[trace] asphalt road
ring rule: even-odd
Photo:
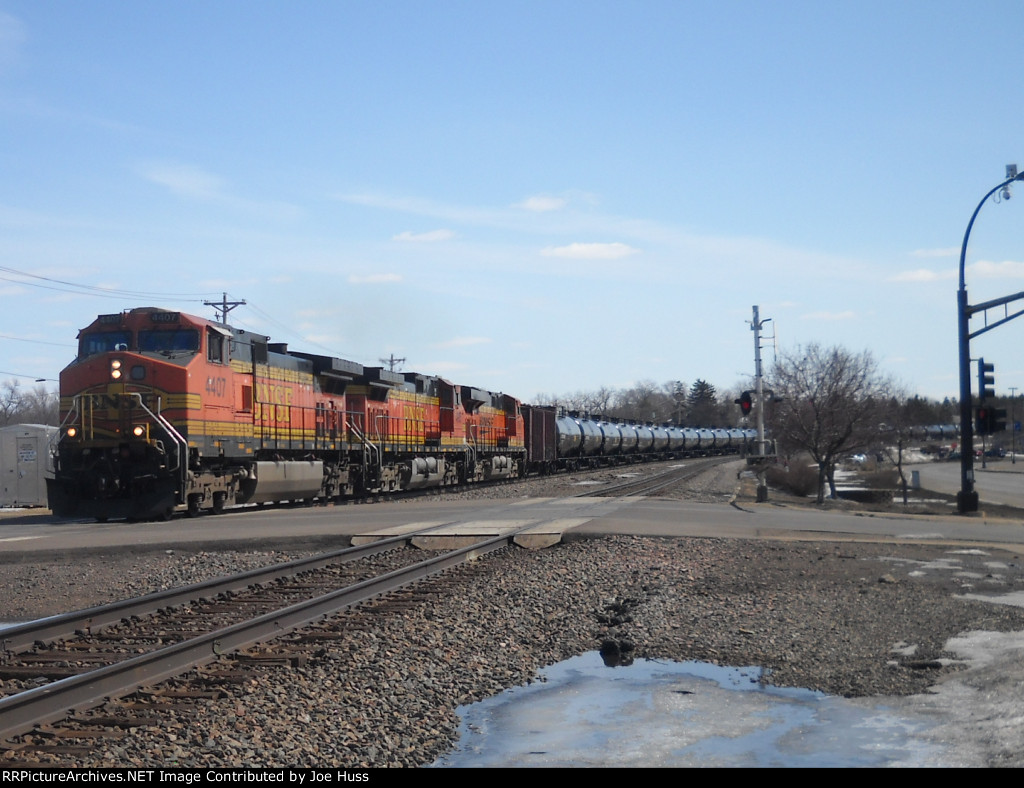
[[[768,503],[735,505],[707,504],[665,499],[536,498],[499,501],[475,500],[450,501],[424,500],[413,503],[385,503],[370,505],[253,509],[159,523],[68,521],[32,513],[0,516],[0,554],[45,551],[68,552],[76,550],[121,548],[141,551],[192,544],[225,548],[264,540],[283,545],[344,546],[352,535],[372,533],[414,523],[435,525],[446,524],[466,535],[492,529],[496,522],[548,524],[571,539],[601,534],[624,534],[661,537],[688,536],[794,539],[841,538],[991,545],[1024,550],[1024,522],[978,516],[861,515]],[[980,475],[980,484],[1003,483],[1010,490],[1024,480],[1019,474],[995,473]],[[956,473],[956,468],[938,464],[921,473],[926,483],[933,484],[932,474]],[[983,500],[996,496],[981,487]]]
[[[1014,463],[1010,458],[987,459],[984,469],[979,459],[975,465],[975,488],[979,495],[980,505],[983,510],[985,503],[1000,504],[1024,508],[1024,457],[1020,457],[1018,462]],[[913,470],[919,473],[922,488],[955,495],[960,489],[960,462],[953,461],[908,466],[909,470]]]

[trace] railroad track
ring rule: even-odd
[[[0,763],[9,766],[16,751],[47,751],[71,755],[75,749],[65,744],[40,745],[38,741],[75,740],[114,734],[120,729],[149,724],[172,704],[214,692],[202,682],[239,681],[246,665],[304,659],[278,642],[270,652],[251,650],[370,599],[383,596],[462,563],[509,546],[519,530],[484,539],[468,547],[423,558],[423,552],[406,547],[410,539],[437,529],[425,530],[158,593],[14,626],[0,631],[0,688],[0,745]],[[586,496],[650,494],[680,484],[730,457],[679,466],[582,493]],[[230,666],[216,670],[196,686],[173,690],[151,688],[233,654]],[[134,703],[135,711],[110,716],[87,711],[128,695],[149,700]],[[312,636],[327,639],[342,636],[333,631]]]
[[[7,768],[13,751],[40,748],[24,738],[88,738],[111,730],[145,723],[137,718],[69,717],[126,696],[234,653],[241,662],[266,659],[243,650],[281,637],[345,609],[387,594],[509,545],[518,531],[481,540],[467,547],[422,558],[424,552],[403,546],[412,534],[251,571],[242,574],[16,626],[1,631],[0,675],[4,691],[15,691],[0,699],[0,749],[9,752],[0,762]],[[272,659],[289,659],[277,653]]]
[[[606,496],[651,495],[685,483],[714,467],[737,460],[735,456],[724,456],[705,459],[685,464],[675,463],[666,469],[653,474],[634,479],[629,479],[586,492],[578,493],[576,497],[591,496]]]

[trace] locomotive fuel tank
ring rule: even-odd
[[[323,461],[257,461],[252,464],[248,478],[242,481],[240,494],[238,498],[238,503],[259,503],[289,500],[305,500],[314,498],[319,492],[323,481]]]

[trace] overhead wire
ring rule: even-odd
[[[135,298],[146,298],[156,300],[172,300],[201,301],[203,297],[208,297],[212,294],[200,293],[190,293],[152,292],[128,290],[98,286],[81,284],[25,272],[5,266],[0,266],[0,271],[25,279],[14,279],[9,277],[0,276],[0,280],[25,285],[64,292],[84,291],[100,297],[115,298],[129,296]],[[48,285],[24,280],[31,279],[52,283]],[[61,284],[65,287],[55,287]],[[76,290],[66,290],[70,287]]]
[[[320,343],[297,334],[294,329],[281,322],[247,300],[246,305],[251,309],[265,321],[275,326],[287,335],[299,339],[304,343],[320,348],[335,357],[344,358],[349,357],[340,353],[336,350],[325,346]]]

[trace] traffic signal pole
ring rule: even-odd
[[[997,306],[1004,306],[1010,302],[1024,297],[1024,292],[974,306],[969,304],[965,280],[965,265],[968,242],[973,225],[982,207],[992,195],[1001,190],[1005,198],[1010,197],[1008,188],[1015,180],[1024,180],[1024,173],[1018,173],[1015,165],[1007,165],[1007,178],[988,192],[978,204],[971,217],[964,236],[959,263],[958,324],[960,402],[961,489],[957,495],[957,508],[960,513],[973,513],[979,510],[979,498],[975,488],[971,382],[970,375],[970,339],[1023,314],[1024,310],[1005,317],[971,334],[969,322],[973,314]]]

